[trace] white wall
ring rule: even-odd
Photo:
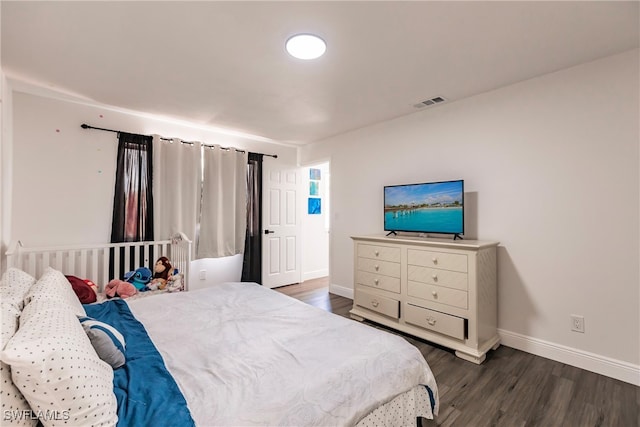
[[[235,147],[252,151],[278,155],[278,161],[295,166],[297,159],[297,148],[222,134],[209,130],[149,117],[131,112],[61,100],[29,93],[13,91],[13,159],[11,216],[11,239],[19,239],[28,246],[109,242],[110,236],[117,144],[116,133],[80,129],[80,125],[84,122],[93,126],[144,134],[156,133],[165,136]],[[236,277],[240,280],[241,262],[230,260],[211,260],[196,267],[207,270],[207,281],[190,280],[196,287],[215,282],[216,277]]]
[[[3,254],[5,253],[11,238],[10,233],[10,210],[11,202],[12,138],[12,99],[11,88],[2,69],[1,55],[1,42],[0,44],[0,273],[4,272],[5,267]]]
[[[331,286],[353,289],[353,246],[349,236],[357,234],[378,234],[383,231],[382,190],[383,185],[465,178],[468,237],[499,241],[499,327],[505,344],[635,382],[640,381],[639,206],[639,60],[638,49],[471,97],[321,141],[301,151],[301,163],[331,157],[332,191]],[[570,313],[585,316],[585,334],[570,331]]]
[[[0,71],[1,92],[0,115],[0,206],[0,254],[4,254],[7,248],[11,238],[11,231],[10,227],[11,217],[12,175],[13,164],[12,159],[13,155],[12,116],[12,96],[11,87],[4,74]],[[0,255],[0,273],[4,268],[3,257]]]
[[[329,272],[329,219],[330,209],[329,205],[330,197],[330,165],[326,162],[301,168],[303,187],[301,201],[302,205],[302,277],[303,281],[327,276]],[[310,196],[309,189],[311,168],[320,169],[321,179],[317,181],[319,187],[318,196]],[[308,214],[308,197],[319,197],[321,201],[321,214]]]

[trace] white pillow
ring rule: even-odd
[[[0,301],[6,304],[11,304],[19,314],[23,310],[25,296],[36,281],[34,277],[19,269],[15,268],[9,268],[2,276],[0,283]]]
[[[10,340],[18,329],[18,321],[20,314],[12,304],[8,303],[3,300],[0,300],[1,310],[2,310],[1,315],[2,324],[0,336],[0,350],[4,348],[5,344]]]
[[[68,306],[76,316],[86,316],[86,313],[82,305],[67,278],[60,272],[48,266],[45,271],[38,281],[31,287],[25,298],[25,306],[34,300],[44,300],[54,302],[62,306]]]
[[[23,307],[25,295],[35,280],[32,276],[16,268],[10,268],[5,272],[0,280],[0,300],[1,320],[0,349],[1,351],[18,330],[18,320]],[[6,423],[17,426],[35,426],[37,421],[31,417],[29,404],[14,383],[12,379],[10,366],[0,361],[0,397],[2,412],[2,426]]]
[[[11,367],[3,362],[0,362],[0,398],[2,410],[2,418],[1,425],[9,424],[19,426],[35,426],[37,421],[30,416],[30,407],[27,401],[13,382],[11,375]],[[1,315],[2,325],[0,343],[0,349],[4,348],[5,346],[14,335],[18,328],[18,320],[19,314],[13,305],[2,300],[1,307]]]
[[[73,311],[66,305],[62,305],[55,299],[34,299],[24,309],[20,318],[20,327],[0,354],[0,359],[11,366],[11,372],[13,380],[36,414],[46,414],[39,419],[45,427],[61,425],[87,426],[92,425],[115,425],[117,421],[117,403],[113,388],[113,371],[108,364],[99,359],[88,338]]]

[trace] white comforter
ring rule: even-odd
[[[262,425],[285,426],[339,426],[354,425],[372,410],[419,384],[429,385],[437,400],[437,390],[434,376],[420,352],[400,337],[318,309],[276,292],[251,283],[228,283],[196,291],[154,296],[129,302],[130,310],[144,325],[186,398],[197,426],[237,426]]]

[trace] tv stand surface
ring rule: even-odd
[[[494,246],[499,243],[494,241],[468,240],[455,240],[450,238],[434,237],[426,237],[414,235],[394,234],[396,235],[381,235],[371,235],[351,236],[352,239],[360,239],[374,241],[381,239],[387,239],[394,242],[399,243],[421,244],[432,245],[441,247],[479,249],[486,247]]]
[[[464,238],[461,233],[457,233],[453,234],[453,240],[459,240],[457,239],[463,240]],[[388,237],[392,235],[397,236],[399,236],[397,231],[391,231],[388,232],[384,237]],[[429,237],[429,233],[419,233],[418,238],[427,238]]]
[[[497,332],[497,248],[499,242],[470,240],[462,241],[401,235],[391,236],[352,236],[354,243],[354,303],[350,315],[357,320],[366,319],[444,346],[453,349],[458,357],[479,364],[483,362],[487,352],[498,347],[500,342]]]

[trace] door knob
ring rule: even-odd
[[[266,229],[264,230],[264,234],[271,234],[275,233],[275,231]]]

